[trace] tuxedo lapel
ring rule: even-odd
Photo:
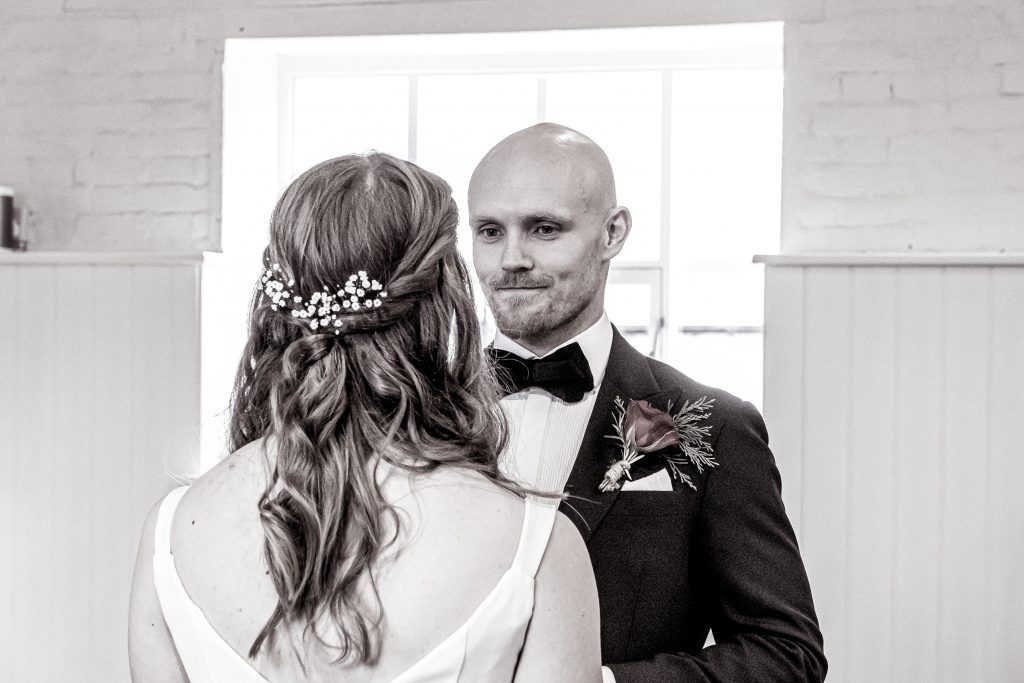
[[[619,445],[607,436],[613,434],[613,421],[616,396],[623,400],[647,398],[659,390],[645,357],[631,347],[613,326],[613,338],[607,367],[579,450],[565,488],[570,497],[561,504],[561,509],[578,527],[584,540],[587,542],[619,494],[619,490],[601,493],[598,488],[608,467],[620,458]]]

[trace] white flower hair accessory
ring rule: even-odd
[[[380,307],[387,294],[381,282],[370,278],[363,269],[351,275],[344,285],[335,285],[335,292],[325,285],[321,291],[314,292],[305,300],[290,289],[295,283],[293,279],[284,282],[281,266],[275,263],[266,269],[261,279],[264,295],[270,299],[272,310],[289,309],[292,317],[307,319],[311,330],[326,332],[332,330],[337,336],[344,323],[338,316],[341,311],[356,312]]]

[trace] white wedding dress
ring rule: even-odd
[[[414,683],[497,682],[512,680],[534,605],[534,578],[548,542],[557,512],[557,502],[538,501],[528,498],[518,548],[512,564],[466,622],[413,666],[394,679],[391,683]],[[169,545],[171,522],[178,503],[188,487],[181,487],[169,493],[161,504],[155,531],[154,566],[155,584],[163,614],[182,663],[192,683],[224,682],[265,683],[266,679],[220,637],[188,594],[177,573]]]

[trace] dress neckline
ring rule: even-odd
[[[183,486],[168,493],[158,516],[170,515],[164,524],[158,523],[157,528],[165,530],[166,538],[156,540],[157,553],[163,550],[163,561],[168,562],[168,573],[172,579],[175,587],[200,624],[209,630],[210,635],[232,654],[239,664],[249,670],[262,681],[270,682],[251,662],[231,646],[221,635],[212,624],[201,607],[192,599],[178,573],[170,547],[170,531],[178,503],[189,487]],[[531,510],[531,506],[538,504],[527,496],[519,542],[510,566],[499,578],[492,589],[481,601],[467,619],[452,632],[410,666],[393,678],[392,682],[401,680],[447,647],[449,643],[459,638],[465,630],[469,628],[483,610],[499,593],[499,589],[512,577],[519,576],[520,558],[526,545],[526,537]],[[527,577],[532,581],[534,576]]]

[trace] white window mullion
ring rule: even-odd
[[[278,162],[277,167],[277,185],[283,188],[290,182],[290,170],[294,165],[295,135],[295,90],[296,74],[285,72],[280,74],[278,81],[279,93],[278,114],[279,130],[277,145]]]
[[[653,350],[658,319],[661,309],[660,301],[664,298],[661,273],[665,270],[656,264],[612,268],[610,272],[606,292],[606,310],[610,318],[620,331],[635,348],[646,355]],[[621,291],[623,287],[632,288],[630,292]],[[644,309],[639,306],[646,306],[646,315],[643,314]],[[634,294],[635,298],[623,295]]]
[[[412,74],[409,79],[408,114],[408,160],[416,164],[418,150],[417,146],[418,140],[418,105],[419,77]]]
[[[541,75],[537,80],[537,95],[536,99],[537,107],[537,122],[542,122],[546,120],[547,100],[547,78]]]
[[[661,246],[660,253],[661,275],[659,306],[659,317],[653,323],[661,326],[657,333],[656,356],[660,359],[666,358],[671,351],[674,336],[671,332],[673,323],[667,293],[672,291],[672,269],[668,267],[670,259],[670,243],[672,219],[671,213],[672,205],[671,179],[672,163],[672,132],[673,82],[671,70],[663,70],[662,75],[662,128],[661,151]]]

